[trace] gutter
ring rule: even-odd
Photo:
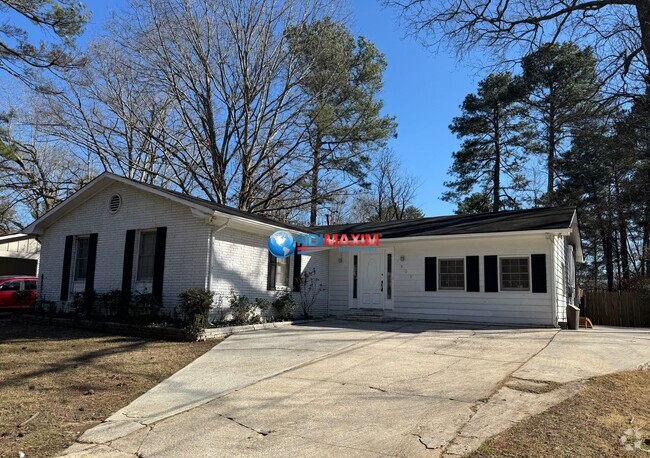
[[[506,237],[515,235],[522,236],[547,235],[548,234],[569,236],[571,233],[571,229],[543,229],[541,230],[515,231],[508,231],[484,233],[451,234],[441,235],[413,236],[391,237],[384,238],[380,236],[380,243],[395,242],[407,242],[421,240],[434,240],[457,239],[496,237]]]

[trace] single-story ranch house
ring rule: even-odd
[[[399,319],[419,319],[545,326],[556,326],[565,319],[566,304],[575,302],[575,263],[583,260],[575,208],[547,208],[494,213],[425,218],[414,220],[305,228],[281,223],[270,219],[105,172],[24,230],[40,239],[39,289],[41,298],[67,304],[77,291],[151,291],[169,311],[175,307],[179,292],[192,287],[206,288],[216,292],[216,307],[226,307],[232,291],[252,298],[272,298],[276,291],[293,288],[292,280],[299,270],[313,269],[326,289],[319,297],[312,314],[321,316],[370,315]],[[280,260],[267,251],[268,236],[280,229],[296,234],[380,234],[380,246],[373,250],[342,250],[333,246]]]

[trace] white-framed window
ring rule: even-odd
[[[444,258],[438,260],[438,272],[439,290],[465,290],[465,262],[464,258]]]
[[[500,288],[503,291],[529,291],[531,282],[530,277],[530,258],[527,256],[521,256],[517,257],[499,257],[499,266]]]
[[[81,281],[86,279],[87,272],[87,268],[89,252],[90,240],[89,236],[77,236],[76,239],[75,262],[74,267],[74,281]]]
[[[137,275],[135,280],[142,282],[149,282],[153,281],[155,260],[156,232],[154,231],[140,231],[138,252]]]

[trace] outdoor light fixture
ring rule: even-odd
[[[400,256],[400,261],[403,262],[405,261],[405,256],[403,255]]]

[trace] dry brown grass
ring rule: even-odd
[[[639,456],[650,457],[650,453],[643,450],[628,451],[623,446],[620,439],[628,429],[637,430],[640,434],[640,439],[629,440],[628,444],[636,440],[650,439],[650,371],[636,371],[619,373],[595,378],[587,382],[575,396],[542,413],[521,422],[485,442],[472,457],[539,457],[543,456],[564,457],[624,457]],[[643,444],[644,449],[650,449]]]
[[[216,340],[204,342],[170,342],[100,334],[96,332],[45,326],[9,323],[0,321],[0,457],[18,457],[21,450],[29,457],[51,456],[61,451],[85,430],[95,425],[217,344]],[[23,426],[18,426],[36,414],[34,418]]]

